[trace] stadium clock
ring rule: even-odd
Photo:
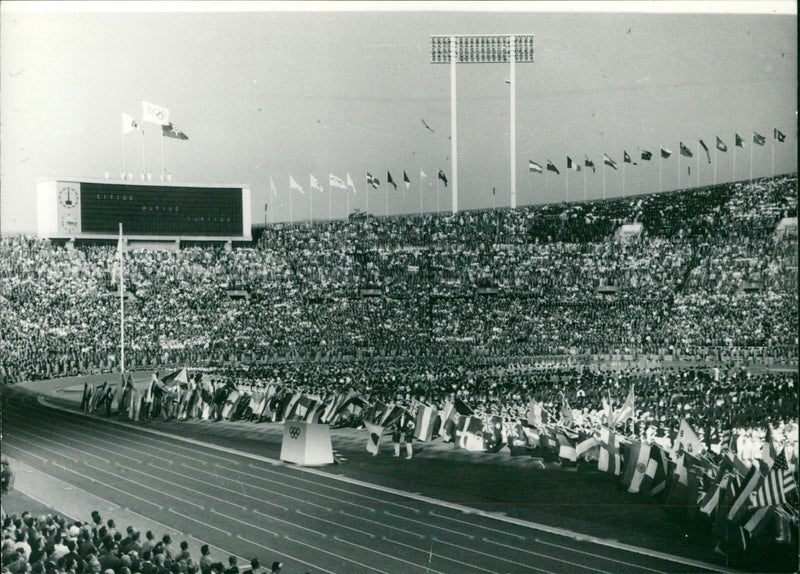
[[[69,185],[64,185],[59,189],[58,196],[59,201],[64,208],[71,209],[77,207],[79,200],[79,193],[78,189]]]

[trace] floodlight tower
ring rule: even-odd
[[[487,35],[431,35],[431,63],[450,64],[451,96],[451,149],[452,213],[458,212],[458,195],[456,97],[456,63],[508,63],[510,67],[509,83],[510,89],[510,208],[516,208],[516,133],[515,86],[515,63],[534,63],[534,34],[489,34]]]

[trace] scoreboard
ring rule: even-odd
[[[185,238],[215,240],[249,240],[251,236],[250,223],[250,190],[244,186],[217,185],[213,186],[175,185],[58,179],[37,182],[38,232],[40,237],[86,238],[116,236],[122,222],[124,235],[155,238]]]

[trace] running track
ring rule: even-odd
[[[215,547],[222,552],[241,557],[262,556],[262,563],[281,558],[285,572],[387,573],[484,572],[539,573],[702,572],[723,570],[712,566],[584,538],[560,534],[558,530],[353,480],[314,469],[302,469],[277,461],[143,429],[42,406],[32,396],[8,392],[3,411],[3,452],[42,472]]]

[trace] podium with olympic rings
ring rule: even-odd
[[[316,466],[334,463],[329,425],[309,423],[302,421],[289,420],[285,421],[280,458],[283,461],[306,466]]]

